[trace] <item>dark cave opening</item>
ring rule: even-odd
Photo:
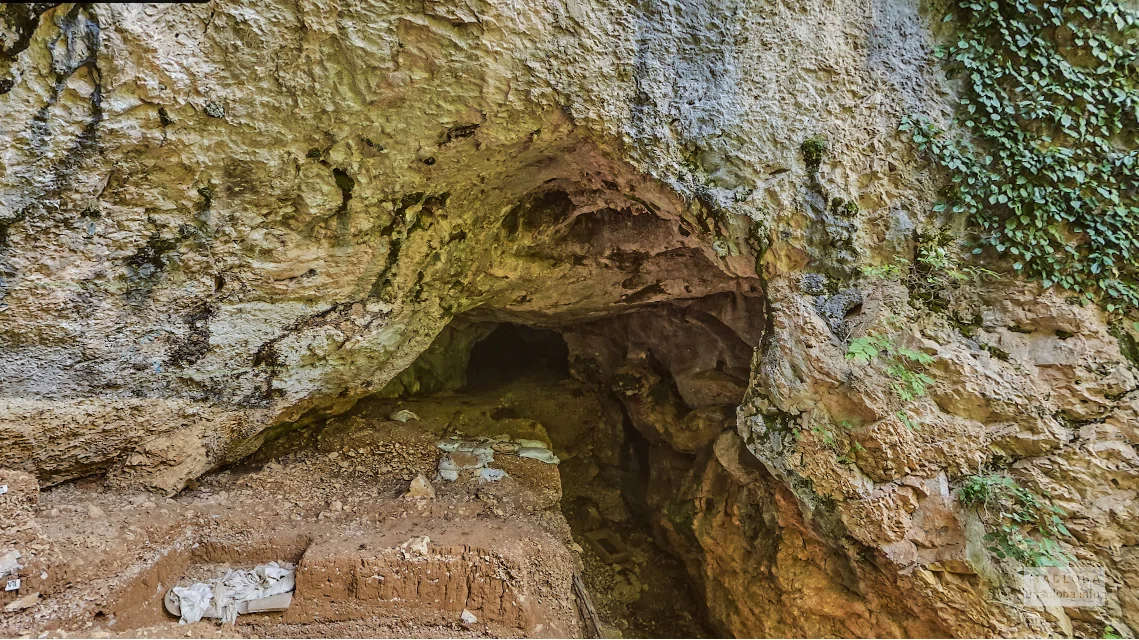
[[[568,348],[561,334],[552,330],[510,323],[500,323],[484,338],[473,345],[468,359],[465,391],[482,391],[500,386],[522,378],[543,379],[565,378],[569,376]]]
[[[563,491],[559,506],[580,549],[584,581],[604,624],[624,637],[709,637],[715,635],[707,626],[705,604],[682,559],[663,540],[659,522],[661,497],[650,495],[654,460],[668,459],[672,465],[688,466],[690,455],[654,455],[653,448],[668,447],[658,441],[655,445],[634,423],[618,392],[620,376],[612,376],[611,364],[598,364],[589,349],[580,351],[585,333],[610,334],[603,319],[597,327],[573,324],[552,329],[508,322],[472,324],[483,337],[470,344],[461,394],[497,396],[491,418],[536,419],[544,424],[555,452],[562,460],[558,468]],[[577,409],[555,416],[542,405],[553,397],[576,397]],[[662,378],[653,395],[677,397],[676,384],[661,364],[653,362]],[[620,343],[625,339],[619,331],[610,336]],[[573,353],[571,343],[580,350]]]
[[[362,416],[388,421],[404,410],[418,416],[413,428],[433,434],[432,449],[446,437],[491,442],[500,437],[543,440],[557,458],[558,495],[544,513],[564,516],[582,582],[609,634],[625,637],[712,637],[724,633],[710,626],[699,559],[703,551],[691,529],[706,504],[693,496],[714,440],[734,426],[735,412],[746,388],[751,356],[762,332],[763,298],[743,293],[726,292],[710,296],[639,305],[619,313],[566,321],[525,318],[490,310],[455,317],[417,359],[377,394],[361,400],[345,417]],[[347,432],[317,424],[289,437],[292,451],[311,449]],[[428,472],[438,491],[479,493],[483,490],[466,477],[445,478],[433,468]],[[521,475],[509,490],[524,493],[535,488]],[[269,446],[266,457],[287,450]],[[363,421],[360,433],[376,428]],[[438,465],[445,453],[433,451]]]

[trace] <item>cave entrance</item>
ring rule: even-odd
[[[520,316],[497,310],[478,310],[454,317],[409,367],[343,415],[284,435],[255,456],[260,463],[308,459],[313,453],[360,474],[360,461],[375,451],[385,452],[376,468],[385,487],[377,496],[399,499],[420,472],[430,479],[436,494],[430,507],[449,513],[449,527],[489,519],[502,529],[498,542],[506,546],[529,525],[539,527],[574,551],[571,562],[598,614],[603,637],[707,637],[723,634],[709,627],[702,580],[706,550],[696,528],[703,509],[704,462],[718,437],[735,427],[735,414],[747,386],[753,352],[763,332],[763,297],[747,290],[636,305],[605,315],[565,318]],[[547,459],[522,456],[522,447],[543,452]],[[427,517],[429,510],[405,513],[397,517]],[[414,457],[391,453],[416,450]]]
[[[421,416],[439,416],[445,437],[490,439],[499,435],[544,441],[559,460],[553,473],[558,493],[547,509],[560,511],[569,527],[582,579],[607,630],[625,637],[699,637],[715,635],[708,627],[702,580],[704,550],[692,528],[701,509],[699,462],[719,436],[735,427],[735,414],[747,387],[752,356],[762,334],[766,315],[761,292],[749,284],[739,290],[668,301],[636,304],[605,314],[582,318],[525,317],[486,308],[455,317],[424,353],[377,396],[396,402],[378,413],[407,408]]]
[[[568,349],[562,336],[557,331],[510,323],[500,323],[495,326],[486,337],[475,343],[471,349],[466,372],[466,389],[472,391],[484,391],[523,379],[542,380],[553,380],[569,377]]]
[[[439,507],[497,520],[507,529],[523,521],[535,522],[576,551],[572,560],[600,615],[606,637],[699,637],[709,635],[702,579],[706,550],[695,528],[704,506],[701,471],[716,439],[733,428],[768,315],[749,240],[701,200],[691,204],[652,196],[653,188],[610,180],[621,177],[593,171],[576,179],[550,177],[530,190],[491,227],[496,252],[485,265],[493,278],[470,283],[470,272],[436,274],[418,270],[407,298],[448,313],[461,309],[407,368],[348,411],[288,440],[294,448],[316,447],[346,469],[364,468],[354,460],[375,450],[402,451],[418,441],[421,455],[396,457],[377,466],[398,473],[388,495],[399,495],[420,472],[434,478]],[[455,295],[419,285],[433,278],[456,283]],[[710,245],[701,229],[721,238]],[[426,290],[441,299],[420,299]],[[397,290],[378,292],[395,300]],[[415,321],[416,330],[435,325]],[[354,388],[374,390],[371,381]]]
[[[558,330],[500,321],[490,325],[469,325],[482,338],[471,343],[461,395],[479,397],[478,406],[496,406],[490,415],[509,420],[534,420],[541,423],[559,460],[562,495],[559,506],[570,528],[581,562],[581,579],[603,625],[603,636],[618,632],[621,637],[709,637],[702,600],[693,587],[685,566],[662,541],[658,518],[661,496],[650,495],[652,446],[636,427],[611,386],[599,378],[596,364],[583,352],[571,354],[569,342],[581,347],[587,327],[571,326]]]

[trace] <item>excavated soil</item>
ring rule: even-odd
[[[34,592],[40,597],[32,606],[0,616],[0,632],[9,636],[47,631],[49,636],[194,637],[575,637],[589,634],[571,580],[580,573],[607,637],[703,637],[702,608],[690,592],[683,566],[655,546],[648,528],[613,499],[620,494],[594,474],[576,475],[585,457],[560,466],[499,454],[490,466],[506,470],[508,478],[482,484],[470,473],[451,483],[436,479],[440,437],[498,434],[551,441],[545,422],[559,439],[588,437],[589,428],[571,433],[574,421],[596,428],[601,407],[573,380],[521,380],[472,394],[445,394],[406,401],[376,399],[360,403],[354,410],[319,427],[283,434],[241,464],[203,477],[173,498],[111,489],[93,478],[40,491],[34,511],[35,539],[27,544],[19,594],[6,594],[2,606]],[[297,586],[292,605],[286,612],[242,615],[232,628],[208,621],[182,626],[162,606],[162,597],[179,579],[215,573],[225,568],[246,568],[273,560],[297,563]],[[402,497],[418,473],[432,479],[435,498]],[[599,530],[616,539],[622,553],[604,557],[590,536]],[[402,423],[388,418],[403,408],[417,417]],[[464,609],[478,617],[472,625],[460,621]],[[426,554],[413,548],[425,535],[429,540]],[[563,500],[563,479],[575,495]],[[575,452],[554,447],[559,454],[574,459]]]

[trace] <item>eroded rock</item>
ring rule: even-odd
[[[343,471],[366,471],[349,454],[377,437],[338,417],[371,393],[392,397],[462,388],[471,346],[502,320],[561,331],[576,378],[618,392],[616,399],[596,400],[600,435],[580,436],[556,417],[491,419],[527,437],[549,428],[549,444],[596,457],[573,468],[592,477],[623,459],[613,442],[623,413],[646,440],[659,530],[702,589],[715,625],[738,635],[1092,635],[1139,624],[1136,597],[1136,335],[1092,307],[1071,304],[1059,293],[1007,279],[977,284],[942,314],[924,312],[902,284],[862,279],[858,266],[909,258],[915,230],[928,224],[937,186],[895,131],[902,114],[944,112],[951,92],[931,63],[932,34],[914,1],[806,2],[791,11],[745,1],[679,0],[645,4],[518,3],[501,1],[281,5],[254,0],[204,5],[67,4],[4,9],[0,117],[4,172],[0,176],[0,465],[24,482],[48,486],[88,476],[174,495],[197,476],[255,453],[271,437],[306,425],[325,424],[311,444]],[[1000,578],[980,542],[984,526],[952,500],[961,479],[997,463],[1066,510],[1066,550],[1109,574],[1108,605],[1074,617],[1005,606],[982,582]],[[934,385],[913,402],[900,403],[882,362],[856,367],[844,356],[848,339],[875,332],[931,357]],[[34,508],[20,504],[4,535],[25,544],[35,538]],[[479,617],[523,628],[528,612],[491,602]],[[619,489],[598,493],[600,519],[629,517]],[[415,407],[385,417],[408,429],[442,419]],[[386,445],[389,458],[373,468],[414,477],[398,446]],[[805,160],[800,143],[822,136],[827,153]],[[329,567],[359,561],[357,551],[329,549]],[[451,451],[449,473],[477,467]],[[375,598],[397,595],[408,585],[370,591]],[[553,505],[561,489],[534,498]]]

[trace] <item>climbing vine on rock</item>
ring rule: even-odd
[[[1139,307],[1139,18],[1114,0],[953,0],[957,36],[937,51],[952,75],[964,81],[956,123],[962,135],[950,135],[923,117],[905,119],[900,127],[925,151],[952,174],[952,183],[938,209],[966,215],[979,227],[982,242],[1010,260],[1017,271],[1101,302],[1109,312],[1128,312]]]
[[[1067,564],[1071,560],[1059,544],[1059,538],[1071,536],[1061,519],[1065,512],[1034,493],[1022,487],[1011,478],[1001,474],[969,475],[956,494],[962,505],[979,512],[989,529],[985,536],[988,549],[1000,559],[1014,559],[1028,566],[1055,566]]]

